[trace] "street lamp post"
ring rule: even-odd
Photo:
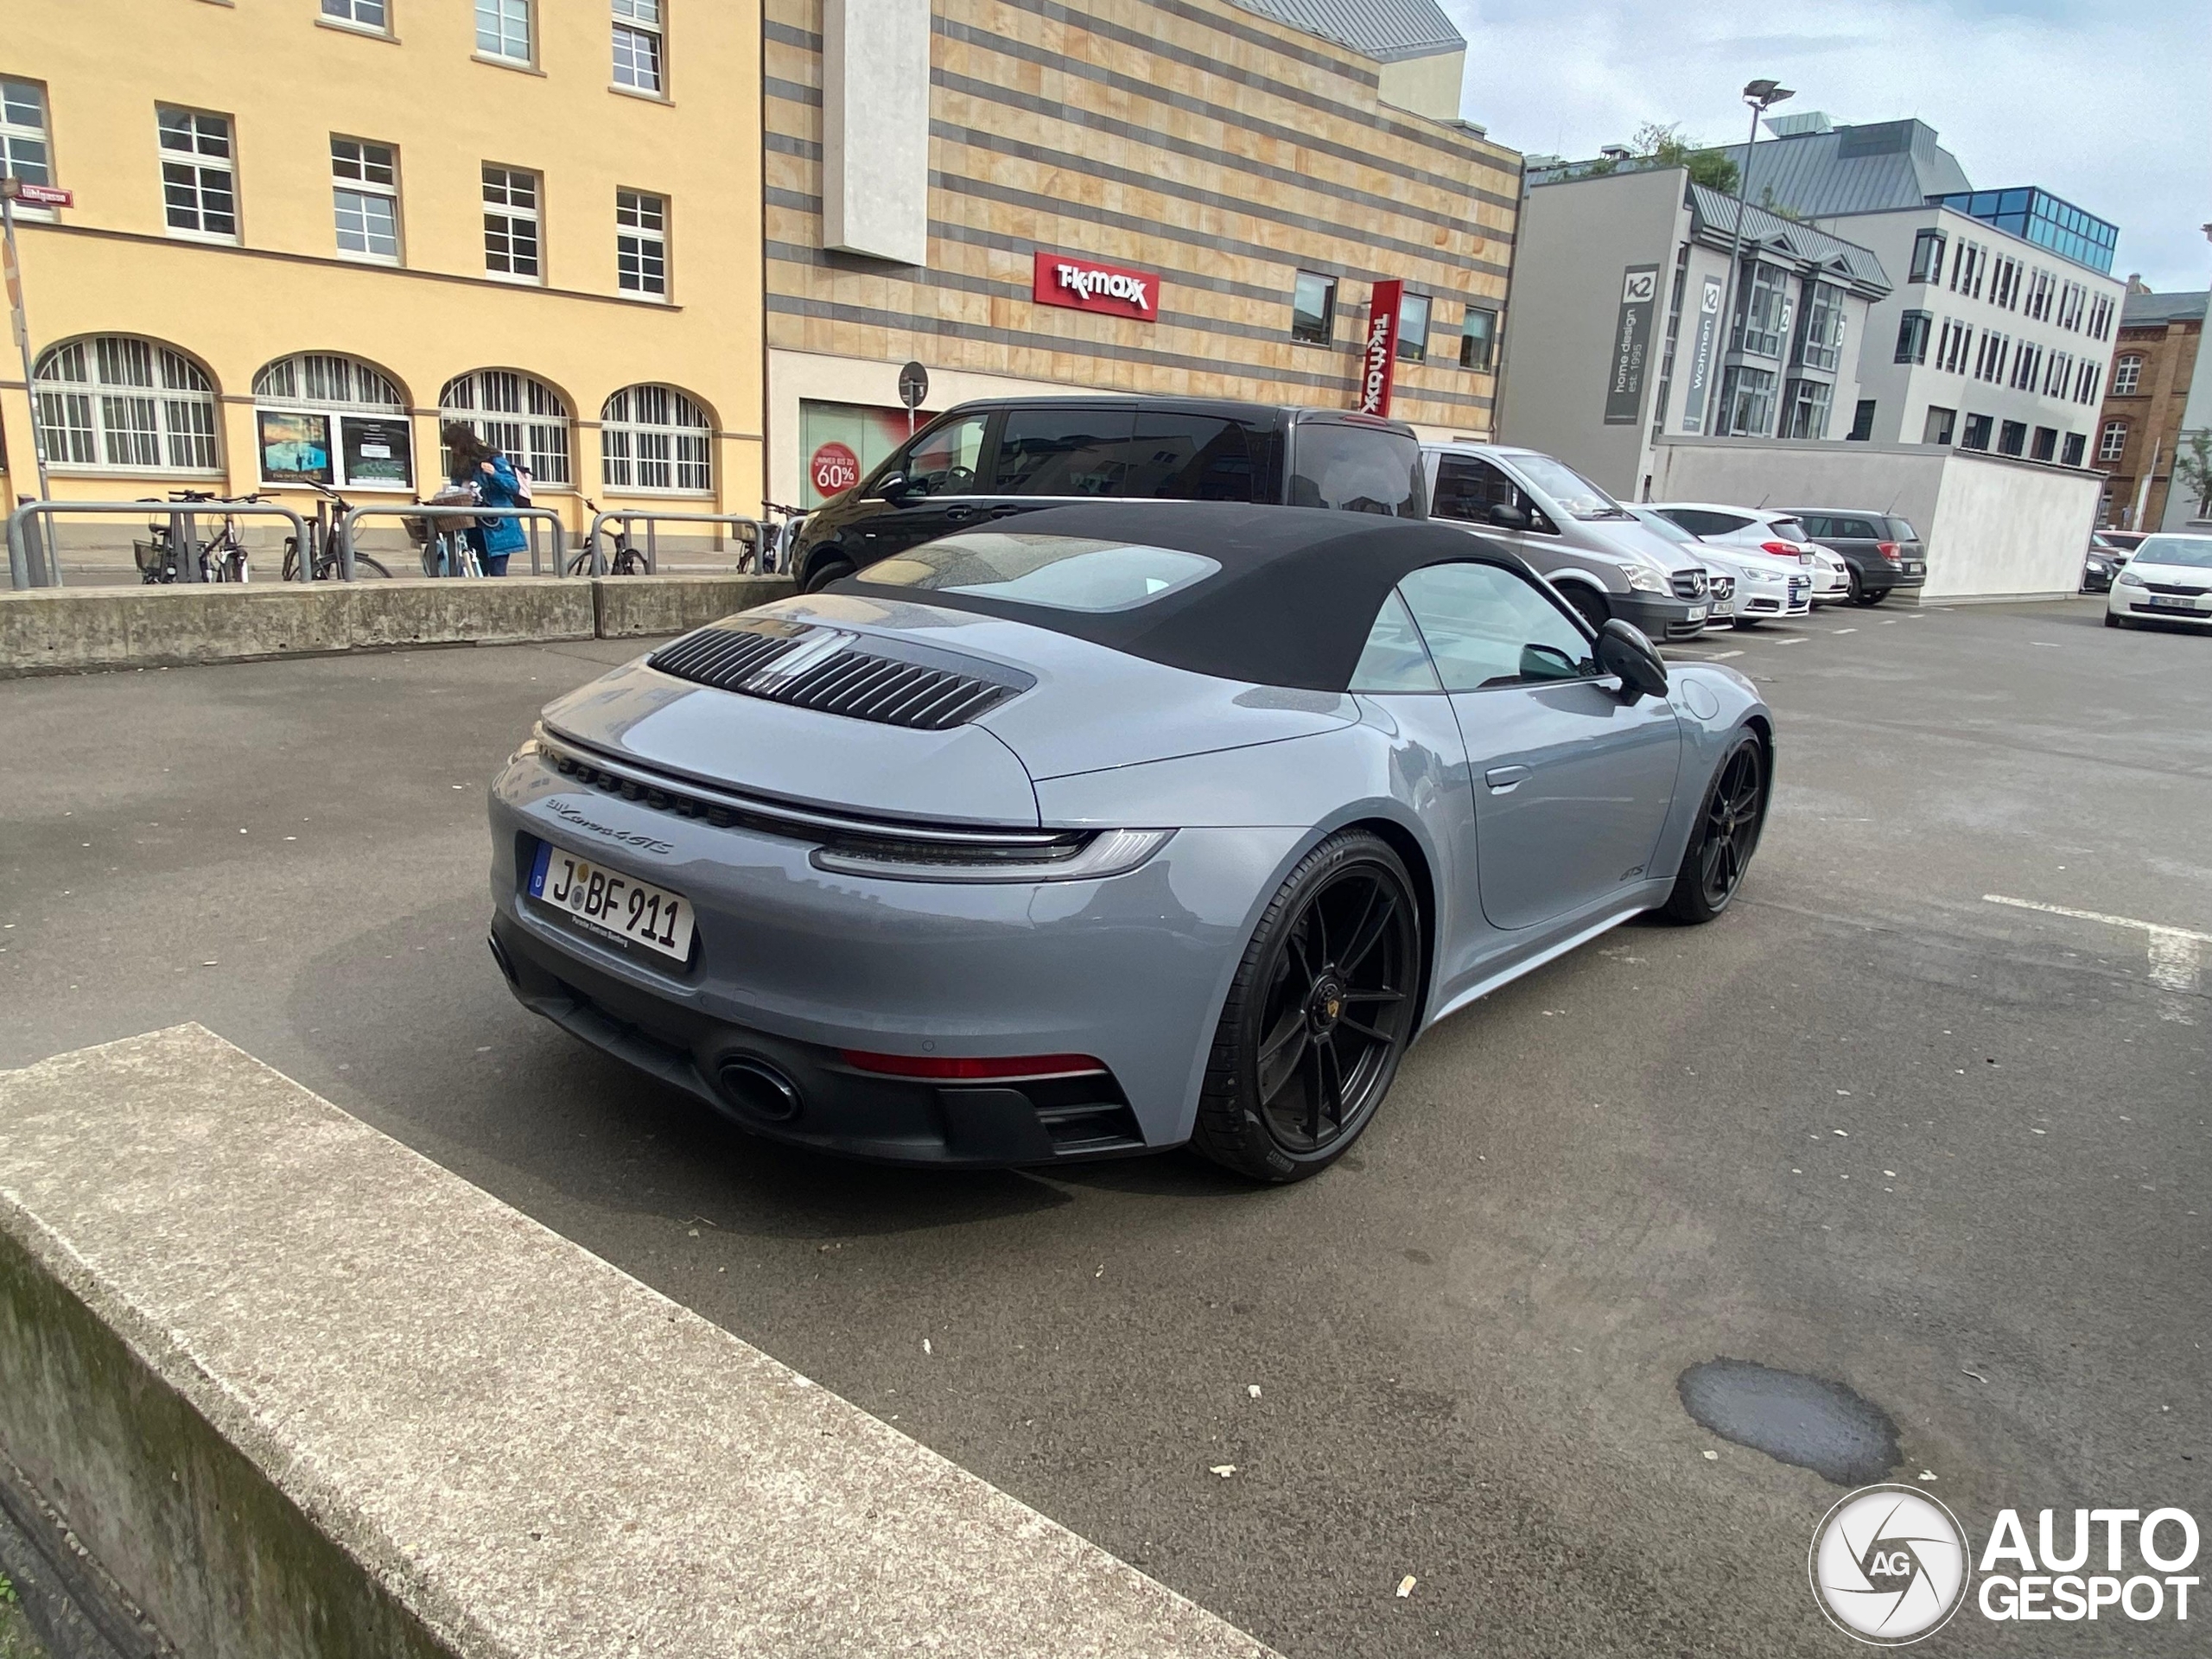
[[[1724,283],[1719,343],[1721,391],[1720,425],[1733,428],[1726,400],[1726,361],[1733,332],[1733,291],[1741,256],[1751,159],[1759,121],[1770,107],[1796,95],[1770,78],[1748,82],[1741,94],[1751,111],[1750,131],[1737,194],[1738,207],[1730,260]],[[1720,435],[1734,435],[1732,430],[1724,430]]]

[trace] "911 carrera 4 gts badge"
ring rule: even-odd
[[[634,832],[619,830],[599,823],[578,810],[566,798],[556,797],[545,802],[545,808],[566,823],[623,846],[657,855],[667,855],[675,850],[673,843]]]

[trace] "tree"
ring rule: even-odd
[[[2174,479],[2196,495],[2197,518],[2212,517],[2212,431],[2198,431],[2185,435],[2172,464]]]
[[[1696,138],[1681,136],[1677,124],[1664,124],[1646,121],[1635,131],[1629,146],[1637,157],[1650,164],[1663,167],[1681,166],[1688,168],[1694,182],[1726,194],[1733,194],[1738,184],[1738,170],[1735,163],[1719,149],[1703,146]]]

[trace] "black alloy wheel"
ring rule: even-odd
[[[1579,582],[1560,584],[1560,591],[1571,605],[1594,630],[1601,630],[1613,613],[1605,595]]]
[[[1414,1029],[1421,973],[1421,930],[1410,880],[1398,855],[1378,836],[1356,830],[1332,836],[1299,863],[1262,917],[1233,983],[1211,1054],[1192,1141],[1207,1156],[1254,1179],[1281,1184],[1309,1177],[1340,1157],[1367,1127],[1388,1091]]]
[[[1747,733],[1733,747],[1715,773],[1664,911],[1674,920],[1694,925],[1709,921],[1727,907],[1738,889],[1760,836],[1768,796],[1765,750],[1758,738]]]

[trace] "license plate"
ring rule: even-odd
[[[2150,606],[2158,608],[2191,610],[2196,607],[2196,601],[2189,596],[2153,594],[2149,597]]]
[[[1924,566],[1920,561],[1907,561],[1904,567],[1906,574],[1912,575],[1924,574]]]
[[[584,930],[645,948],[680,962],[688,960],[693,932],[692,908],[681,896],[541,842],[529,884],[530,894]]]
[[[1694,622],[1707,620],[1708,607],[1700,606],[1690,607],[1687,613],[1687,620]]]

